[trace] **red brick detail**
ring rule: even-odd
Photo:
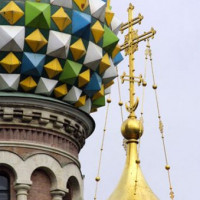
[[[1,125],[0,132],[0,141],[20,141],[30,143],[40,144],[60,149],[69,153],[77,157],[78,157],[79,148],[78,147],[73,140],[71,140],[69,136],[64,134],[60,134],[53,131],[51,131],[44,129],[37,128],[21,127],[17,127],[9,125],[10,126]]]
[[[74,162],[71,159],[61,155],[47,151],[43,150],[38,150],[30,148],[22,147],[10,147],[2,146],[1,148],[0,146],[0,151],[6,151],[14,153],[21,157],[24,161],[25,160],[34,155],[39,154],[44,154],[48,155],[52,157],[58,161],[62,167],[66,166],[68,164]]]
[[[10,200],[16,200],[16,193],[14,188],[15,180],[15,176],[12,170],[8,167],[4,166],[0,166],[0,172],[1,174],[5,174],[8,175],[9,179],[10,177]]]
[[[52,200],[51,194],[50,193],[51,185],[51,181],[49,177],[44,170],[40,169],[38,169],[34,171],[31,177],[32,183],[32,185],[29,192],[28,199],[29,200]]]

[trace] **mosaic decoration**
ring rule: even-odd
[[[37,84],[31,76],[30,76],[26,78],[20,82],[20,85],[22,89],[26,92],[30,92],[29,91],[34,89],[37,85]]]
[[[9,73],[13,73],[20,65],[21,63],[17,57],[11,52],[10,52],[7,56],[0,61],[1,66]]]
[[[0,74],[0,90],[13,91],[17,91],[20,79],[20,74]]]
[[[54,22],[57,26],[60,31],[63,31],[70,23],[71,25],[71,20],[67,13],[66,13],[62,7],[53,15],[52,14],[52,18]]]
[[[73,57],[74,60],[76,61],[83,57],[86,53],[86,50],[84,45],[82,39],[79,39],[79,40],[75,42],[75,43],[70,46],[70,49],[72,53]]]
[[[27,43],[32,50],[33,52],[37,52],[47,44],[47,40],[46,39],[42,34],[39,29],[37,29],[34,31],[29,35],[25,38],[26,43]]]
[[[36,1],[32,0],[20,1],[0,0],[0,30],[1,34],[0,41],[0,91],[31,93],[51,97],[73,105],[78,108],[88,113],[100,107],[105,105],[105,95],[109,94],[113,83],[113,79],[117,76],[116,65],[123,60],[118,43],[119,39],[116,35],[119,31],[121,23],[117,18],[110,8],[107,8],[107,4],[105,0],[44,0]]]
[[[67,89],[67,85],[66,84],[62,84],[64,85],[61,85],[55,88],[54,91],[54,95],[58,98],[62,97],[66,95],[68,91]]]

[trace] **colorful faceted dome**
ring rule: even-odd
[[[106,6],[106,2],[101,0],[18,0],[16,1],[0,0],[0,92],[5,91],[21,93],[31,93],[51,97],[72,104],[88,113],[92,110],[105,105],[105,95],[109,93],[113,80],[117,75],[115,66],[122,60],[118,43],[119,40],[116,35],[119,30],[121,24],[112,11]]]

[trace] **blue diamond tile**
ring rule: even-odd
[[[41,76],[43,69],[43,67],[45,63],[45,58],[46,56],[42,54],[38,54],[25,52],[23,55],[22,62],[21,73],[25,75],[36,76]]]

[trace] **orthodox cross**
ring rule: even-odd
[[[142,19],[143,21],[143,17],[140,13],[137,18],[133,18],[133,14],[134,6],[130,3],[128,10],[128,22],[122,25],[120,30],[122,34],[127,29],[128,29],[128,33],[125,37],[125,41],[123,45],[121,45],[121,51],[125,50],[125,55],[129,55],[129,75],[128,75],[124,72],[122,76],[121,77],[122,83],[124,83],[124,81],[129,81],[129,85],[130,101],[129,100],[130,105],[126,104],[126,108],[129,113],[130,113],[129,118],[135,118],[135,111],[137,108],[139,103],[139,99],[137,97],[135,101],[135,82],[137,82],[139,86],[142,83],[145,87],[146,83],[143,78],[142,75],[138,76],[135,76],[135,68],[134,61],[135,59],[134,54],[138,49],[138,44],[142,41],[148,40],[149,38],[153,38],[156,33],[156,32],[153,28],[148,32],[144,32],[144,34],[140,35],[138,35],[138,30],[134,30],[134,25],[139,24],[141,24]]]

